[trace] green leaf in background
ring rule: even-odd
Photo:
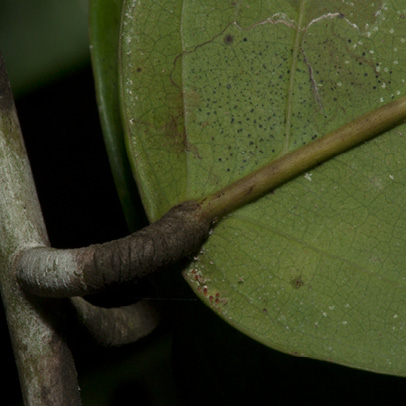
[[[14,97],[19,97],[41,86],[57,79],[68,73],[85,66],[89,63],[87,0],[73,0],[60,2],[52,0],[33,1],[29,0],[1,0],[0,5],[0,48],[6,62]]]
[[[89,7],[90,13],[89,23],[92,61],[94,72],[96,92],[104,139],[115,183],[129,229],[133,231],[141,227],[143,217],[139,215],[141,210],[136,210],[139,205],[139,200],[126,153],[119,106],[117,61],[118,55],[118,41],[120,28],[122,0],[92,0]]]
[[[206,2],[163,0],[144,2],[126,0],[123,12],[120,61],[122,108],[130,158],[149,219],[156,220],[173,205],[185,200],[200,198],[225,186],[269,162],[404,94],[406,51],[406,8],[402,0],[382,1],[252,1]],[[184,275],[198,296],[231,325],[268,346],[282,351],[389,374],[406,375],[406,348],[404,341],[406,326],[406,280],[405,265],[406,215],[404,209],[406,197],[404,152],[406,148],[405,126],[401,126],[300,176],[259,200],[236,211],[218,223],[209,239]]]

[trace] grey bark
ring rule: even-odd
[[[101,292],[113,285],[133,283],[159,269],[166,267],[195,252],[207,237],[210,229],[210,221],[203,220],[198,217],[199,205],[193,202],[187,202],[174,207],[158,221],[143,229],[124,238],[105,243],[77,249],[55,249],[47,247],[33,247],[21,252],[16,259],[17,276],[21,286],[31,293],[42,296],[53,297],[67,297],[82,296]]]
[[[104,309],[92,305],[78,296],[98,293],[113,285],[133,283],[159,269],[169,266],[197,250],[209,234],[210,222],[199,215],[200,206],[194,202],[186,202],[173,208],[159,220],[144,229],[118,240],[73,250],[59,250],[50,247],[15,109],[4,65],[0,56],[0,289],[8,323],[25,405],[41,405],[76,406],[81,404],[78,388],[76,372],[72,356],[64,337],[65,319],[69,297],[76,310],[78,318],[98,341],[106,345],[119,345],[134,341],[150,333],[159,323],[159,313],[150,303],[142,301],[130,306],[111,309]]]
[[[0,55],[0,288],[19,375],[22,393],[25,405],[50,405],[72,406],[80,404],[76,373],[71,353],[64,339],[61,326],[64,305],[65,301],[34,298],[24,293],[17,282],[13,265],[15,256],[22,250],[38,245],[47,246],[48,240],[30,168],[20,130],[17,116],[3,61]]]
[[[161,319],[159,309],[154,306],[152,302],[142,300],[134,304],[117,308],[102,308],[91,304],[81,297],[76,297],[71,299],[77,313],[79,321],[87,328],[94,340],[105,347],[118,346],[134,342],[150,334],[158,325]]]

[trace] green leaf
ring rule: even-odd
[[[120,61],[122,108],[129,155],[147,212],[151,220],[156,220],[173,205],[185,200],[201,198],[218,190],[291,151],[402,95],[405,88],[406,9],[400,0],[369,2],[317,1],[261,2],[240,0],[233,2],[159,1],[150,2],[124,1]],[[255,202],[233,212],[216,225],[209,239],[184,275],[198,296],[231,325],[264,344],[282,351],[389,374],[406,375],[406,351],[403,342],[406,325],[405,276],[404,272],[406,215],[403,209],[406,194],[403,158],[406,142],[403,125],[302,175]]]
[[[120,114],[117,75],[118,44],[120,28],[122,0],[92,0],[89,7],[90,15],[89,23],[92,64],[94,72],[96,93],[104,139],[115,183],[129,229],[133,231],[140,227],[141,216],[135,210],[139,201],[126,152]]]

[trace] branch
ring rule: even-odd
[[[148,301],[142,300],[132,305],[115,308],[102,308],[91,304],[81,297],[75,297],[70,299],[75,308],[80,322],[85,326],[95,340],[104,346],[118,346],[134,342],[150,334],[158,325],[160,321],[160,312]]]
[[[267,164],[261,168],[221,190],[205,198],[200,201],[201,210],[199,215],[209,219],[220,218],[242,206],[255,200],[291,179],[319,164],[328,160],[400,124],[406,120],[406,97],[402,97],[377,109],[356,118],[347,124],[326,135],[321,138],[291,152]]]
[[[19,375],[24,403],[28,405],[50,405],[76,406],[81,404],[78,389],[76,373],[72,357],[61,332],[63,327],[64,301],[48,300],[31,297],[21,290],[16,280],[13,265],[14,256],[22,249],[35,245],[48,245],[48,239],[28,161],[8,80],[3,61],[0,54],[0,237],[0,287]]]
[[[105,243],[77,249],[54,249],[46,247],[37,247],[24,250],[16,259],[17,277],[21,286],[27,291],[37,295],[51,297],[65,297],[82,296],[101,292],[113,285],[135,282],[157,270],[171,265],[198,250],[209,234],[210,222],[204,219],[198,221],[197,214],[200,208],[196,203],[186,202],[173,208],[158,221],[143,229],[124,238]]]
[[[21,253],[17,261],[17,277],[22,287],[32,293],[43,296],[54,297],[66,297],[81,296],[100,292],[115,284],[132,283],[160,268],[166,267],[191,254],[200,247],[208,235],[211,222],[252,201],[314,166],[350,149],[359,144],[403,122],[406,118],[406,98],[403,97],[360,117],[319,139],[268,164],[240,180],[198,202],[187,202],[176,206],[158,221],[148,227],[125,238],[100,245],[71,250],[60,250],[44,247],[32,248]]]

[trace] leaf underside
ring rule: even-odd
[[[405,87],[406,34],[406,8],[401,0],[385,1],[251,1],[205,2],[165,0],[142,2],[124,1],[120,61],[122,112],[130,161],[150,220],[156,220],[172,206],[182,201],[202,197],[223,187],[271,161],[402,95]],[[406,312],[405,232],[406,216],[403,205],[406,198],[404,154],[406,147],[403,125],[300,176],[259,200],[236,211],[218,223],[209,239],[184,275],[198,296],[231,325],[268,346],[282,351],[389,374],[406,375],[406,347],[404,343]]]
[[[89,7],[89,27],[92,62],[94,73],[96,95],[103,135],[117,192],[122,206],[129,230],[133,232],[142,226],[142,210],[134,209],[140,206],[137,191],[126,152],[120,115],[117,70],[118,39],[120,30],[121,10],[123,0],[91,0]]]

